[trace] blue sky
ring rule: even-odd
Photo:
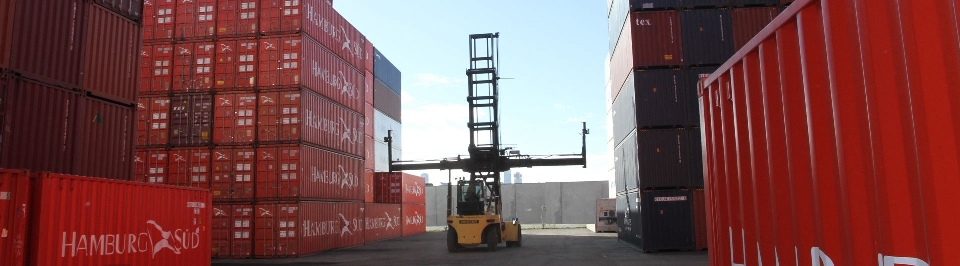
[[[403,125],[403,160],[437,159],[465,153],[469,135],[466,129],[467,116],[465,70],[468,66],[468,34],[500,32],[500,75],[506,79],[500,81],[501,143],[514,144],[525,154],[580,153],[580,121],[586,121],[591,133],[587,138],[589,168],[571,167],[546,167],[513,169],[524,174],[524,183],[602,180],[612,180],[612,157],[608,156],[604,72],[607,50],[606,2],[602,1],[564,0],[558,1],[527,1],[505,0],[470,1],[430,0],[403,1],[373,0],[333,0],[334,8],[356,27],[388,58],[402,71]],[[447,178],[447,171],[430,171],[431,179]]]

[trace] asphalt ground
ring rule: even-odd
[[[447,253],[445,239],[446,233],[436,231],[395,239],[371,243],[357,247],[328,251],[302,258],[271,259],[213,260],[211,264],[224,266],[235,265],[606,265],[708,265],[707,251],[691,252],[677,252],[643,253],[625,244],[618,242],[616,233],[595,233],[585,228],[563,229],[544,229],[532,230],[524,228],[522,247],[507,248],[504,244],[500,244],[497,251],[489,252],[483,247],[455,253]]]

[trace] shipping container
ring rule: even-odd
[[[258,40],[251,38],[245,38],[241,39],[221,39],[216,42],[215,77],[214,87],[219,91],[239,90],[248,91],[252,90],[256,85],[258,58],[259,51]]]
[[[251,147],[237,146],[239,147],[219,146],[213,149],[212,158],[212,178],[210,184],[210,188],[214,199],[220,201],[250,201],[255,199],[255,188],[257,176],[256,167],[257,154],[255,149]]]
[[[368,71],[364,71],[364,98],[365,104],[369,104],[372,107],[374,96],[374,79],[372,72]],[[365,111],[363,114],[365,115],[369,115],[369,113]]]
[[[173,41],[175,24],[174,24],[176,4],[180,1],[168,0],[154,0],[143,2],[143,36],[144,42],[169,42]]]
[[[639,164],[638,181],[638,189],[661,189],[694,188],[703,187],[700,135],[699,129],[657,129],[653,130],[638,130],[637,135]]]
[[[46,173],[40,173],[35,180],[35,188],[32,194],[31,229],[31,241],[27,241],[30,265],[88,265],[92,264],[113,265],[204,265],[209,264],[211,231],[211,200],[209,190],[186,188]]]
[[[217,29],[216,38],[235,37],[253,37],[257,35],[260,30],[259,25],[260,4],[261,0],[217,0],[217,11],[215,15]]]
[[[375,109],[371,103],[365,103],[365,106],[363,114],[363,118],[364,134],[372,139],[375,134],[375,121],[374,123],[375,115]]]
[[[170,97],[162,96],[144,96],[139,98],[137,106],[137,140],[136,145],[139,147],[164,146],[168,143],[169,137],[169,125],[170,119],[169,115],[171,106]]]
[[[173,80],[172,90],[177,93],[190,92],[207,92],[212,90],[214,82],[214,67],[215,63],[214,59],[215,55],[219,53],[216,49],[216,44],[211,41],[192,41],[188,42],[178,43],[175,45],[172,64],[173,66],[172,74]],[[219,62],[216,62],[217,66],[224,65]]]
[[[149,183],[164,184],[168,178],[169,161],[168,150],[164,148],[137,148],[134,159],[134,175],[131,181]]]
[[[389,162],[402,160],[402,151],[398,145],[393,145],[392,155],[392,159],[388,150],[389,147],[387,143],[378,140],[374,140],[374,170],[378,172],[389,172]]]
[[[698,84],[700,79],[708,76],[718,69],[715,65],[711,67],[691,67],[683,69],[683,75],[684,79],[682,83],[685,93],[688,93],[688,97],[697,97],[698,93]],[[701,125],[699,116],[700,108],[698,101],[690,99],[686,103],[689,113],[688,111],[689,120],[693,121],[690,125],[696,126]]]
[[[132,106],[124,106],[90,97],[84,97],[79,103],[77,111],[74,150],[72,174],[122,180],[130,180],[132,176],[132,170],[131,166],[133,161],[134,143],[136,136],[136,108]]]
[[[364,76],[334,54],[315,41],[303,35],[287,35],[260,39],[257,86],[261,89],[287,89],[304,87],[356,112],[363,112],[364,96],[363,86]]]
[[[216,94],[215,104],[214,108],[215,112],[213,126],[213,143],[219,145],[235,145],[240,144],[244,145],[253,143],[256,137],[256,109],[258,98],[256,93],[249,92],[247,93],[220,93]]]
[[[363,183],[365,188],[364,191],[364,203],[374,203],[374,193],[373,188],[375,172],[372,165],[369,169],[365,165],[363,172],[363,176],[364,178]],[[371,162],[374,160],[364,160]]]
[[[259,92],[258,115],[258,142],[263,143],[309,143],[359,157],[363,156],[364,148],[362,129],[362,116],[331,101],[313,92],[306,90],[294,90],[279,92]]]
[[[76,111],[81,95],[75,92],[25,79],[14,77],[0,77],[0,92],[3,97],[0,101],[3,109],[2,117],[3,129],[0,133],[0,167],[11,169],[26,169],[34,171],[51,171],[69,173],[73,170],[74,146],[76,142],[75,128],[78,121]]]
[[[323,202],[302,201],[294,203],[259,203],[254,206],[257,212],[255,224],[254,257],[261,258],[301,257],[332,249],[362,245],[364,241],[364,204],[347,202]]]
[[[0,240],[0,264],[13,266],[26,265],[26,252],[24,244],[31,238],[28,234],[28,226],[32,223],[28,216],[33,206],[30,202],[31,183],[28,170],[14,170],[0,169],[0,190],[5,194],[0,202],[0,228],[5,233]]]
[[[692,8],[696,8],[725,7],[729,5],[731,1],[736,1],[737,0],[681,0],[680,3],[681,7],[687,9]]]
[[[636,122],[629,124],[641,128],[652,128],[679,127],[699,125],[698,121],[692,119],[698,110],[689,108],[696,99],[696,90],[683,90],[683,73],[678,69],[660,69],[658,70],[637,70],[634,74],[635,104]]]
[[[140,63],[140,81],[137,85],[139,88],[139,95],[152,95],[168,93],[172,89],[173,75],[173,63],[174,45],[167,43],[154,43],[156,44],[144,43],[142,47]]]
[[[42,1],[16,1],[13,33],[11,37],[10,64],[9,68],[27,78],[66,88],[74,89],[79,87],[81,83],[80,76],[83,63],[83,30],[87,4],[85,0],[62,0],[55,4]]]
[[[595,228],[595,232],[617,232],[617,198],[604,198],[602,199],[596,199],[596,205]]]
[[[613,143],[619,143],[637,128],[637,112],[638,108],[635,101],[635,73],[631,73],[624,84],[620,94],[615,99],[611,107],[612,129]]]
[[[623,85],[626,84],[626,79],[633,73],[634,67],[634,52],[633,39],[631,36],[631,30],[632,20],[625,20],[616,48],[612,50],[610,61],[610,67],[609,82],[612,89],[610,94],[611,99],[616,99]]]
[[[633,68],[639,68],[680,66],[683,62],[686,42],[682,41],[680,18],[681,13],[675,10],[661,11],[632,12],[630,17],[631,23],[630,27],[633,49]]]
[[[402,219],[401,204],[396,204],[366,203],[364,206],[364,242],[369,243],[402,237]]]
[[[175,11],[176,15],[175,22],[175,38],[180,41],[184,40],[201,39],[212,39],[216,33],[216,11],[217,0],[195,0],[191,1],[183,1],[177,4]]]
[[[252,204],[246,203],[215,202],[212,209],[213,215],[211,230],[212,234],[212,257],[221,259],[228,258],[249,258],[252,256],[253,244],[253,222],[255,213]]]
[[[738,50],[746,44],[779,14],[780,10],[778,7],[755,7],[751,8],[735,8],[731,11],[733,31],[734,51]]]
[[[654,191],[644,191],[640,192],[638,205],[639,219],[642,230],[640,250],[646,252],[655,252],[669,250],[694,250],[694,239],[691,194],[689,190],[656,190]]]
[[[858,3],[839,1],[800,0],[793,3],[764,30],[703,83],[702,98],[705,135],[708,228],[713,265],[770,263],[796,260],[798,264],[889,265],[944,265],[960,259],[954,251],[960,233],[954,224],[960,218],[952,206],[960,197],[955,191],[960,182],[956,177],[958,157],[956,143],[958,93],[952,89],[960,80],[955,73],[959,71],[955,1],[914,1]],[[797,252],[784,252],[782,247],[793,247]]]
[[[168,177],[164,184],[187,187],[210,189],[211,179],[210,177],[213,171],[211,166],[212,162],[211,150],[206,147],[178,147],[169,149]],[[218,197],[214,196],[215,200]]]
[[[17,1],[4,1],[0,3],[0,36],[3,36],[0,39],[0,68],[5,69],[9,69],[9,63],[12,50],[11,46],[13,37],[15,16],[16,6]]]
[[[692,215],[694,223],[693,222],[694,229],[693,229],[695,240],[695,250],[703,250],[707,249],[708,238],[707,231],[707,223],[705,195],[704,189],[694,189],[692,195],[693,214]]]
[[[683,50],[683,61],[686,66],[708,66],[721,64],[734,54],[733,31],[731,13],[729,9],[697,9],[695,10],[685,10],[680,12],[680,22],[682,26]]]
[[[142,13],[144,6],[144,0],[93,0],[93,2],[124,17],[140,24],[142,17]]]
[[[373,135],[374,140],[383,142],[388,135],[388,131],[392,139],[393,148],[398,149],[402,147],[403,140],[402,133],[402,125],[396,120],[395,120],[385,113],[375,109],[372,115],[374,128]]]
[[[256,183],[256,200],[286,200],[301,199],[361,201],[363,197],[362,174],[363,161],[353,157],[306,145],[279,145],[275,146],[261,146],[257,148]]]
[[[634,130],[621,142],[615,146],[614,155],[615,178],[616,188],[618,193],[636,192],[638,187],[639,163],[637,139],[637,132]]]
[[[171,100],[170,123],[170,144],[177,146],[206,145],[211,142],[214,115],[213,112],[213,96],[208,94],[181,94],[173,96]]]
[[[263,28],[261,31],[263,35],[273,35],[297,32],[304,33],[312,38],[347,62],[357,71],[363,70],[369,57],[365,51],[367,40],[358,30],[329,5],[325,1],[313,0],[300,1],[262,0],[260,11],[262,15],[261,23]]]
[[[383,83],[383,84],[397,95],[401,95],[401,71],[384,55],[374,46],[373,73],[375,78]]]
[[[608,50],[612,53],[622,40],[621,39],[624,35],[621,34],[625,25],[629,25],[627,21],[629,20],[630,12],[629,0],[613,0],[610,10],[607,17],[608,31],[609,42],[608,46],[609,46]]]
[[[630,6],[630,11],[653,10],[678,9],[680,5],[681,0],[629,0]]]
[[[617,198],[618,222],[618,242],[624,243],[632,245],[636,245],[640,242],[641,236],[641,229],[638,225],[639,221],[637,200],[638,194],[635,190],[634,192],[623,194],[618,194]]]
[[[421,177],[399,172],[376,172],[374,178],[374,202],[381,203],[425,204],[425,180]]]
[[[730,0],[731,2],[730,4],[735,7],[774,7],[780,4],[780,0]]]
[[[426,213],[426,208],[425,204],[402,204],[401,209],[403,218],[402,236],[409,236],[427,232],[426,231],[426,221],[425,217]]]
[[[364,169],[374,169],[375,154],[375,150],[377,141],[371,136],[365,134],[364,139],[365,137],[364,145],[365,143],[364,156]]]
[[[373,71],[375,58],[373,53],[374,47],[372,43],[368,40],[366,43],[365,47],[363,52],[365,53],[364,57],[365,63],[365,68],[359,70],[362,72],[367,72],[372,73]]]
[[[118,15],[98,5],[91,5],[86,8],[83,51],[84,60],[81,71],[81,88],[95,96],[124,104],[136,103],[138,76],[138,62],[142,36],[140,24]]]
[[[402,121],[402,104],[400,96],[383,84],[380,80],[375,78],[374,87],[374,96],[373,105],[375,109],[380,111],[384,114],[396,121]]]

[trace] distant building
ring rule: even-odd
[[[503,172],[502,180],[502,184],[512,184],[512,179],[511,170],[506,170],[508,171]]]
[[[514,184],[518,184],[522,183],[522,174],[519,172],[518,172],[514,174],[514,179],[513,177]]]
[[[419,176],[423,178],[425,183],[427,183],[431,184],[433,183],[429,180],[429,176],[428,173],[423,173]]]

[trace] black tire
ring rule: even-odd
[[[519,225],[517,229],[518,230],[517,235],[517,240],[514,244],[514,247],[521,247],[522,245],[522,229]]]
[[[491,228],[487,230],[486,235],[486,242],[488,250],[489,251],[496,251],[500,239],[499,232],[496,228]]]
[[[458,237],[457,234],[453,228],[449,228],[447,231],[447,242],[448,252],[453,253],[459,251]]]

